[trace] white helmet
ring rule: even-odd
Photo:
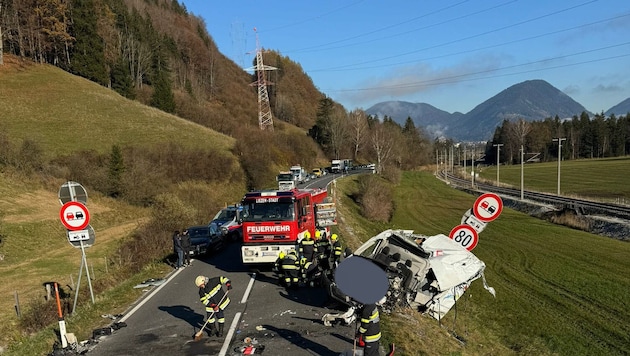
[[[207,279],[205,276],[200,276],[202,275],[198,276],[197,276],[195,280],[195,284],[197,287],[201,287],[201,285],[205,284]]]

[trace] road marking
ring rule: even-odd
[[[171,279],[182,271],[182,269],[178,269],[163,283],[161,284],[139,303],[127,313],[119,320],[119,322],[123,322],[126,320],[141,307],[149,300],[171,280]]]
[[[240,303],[242,304],[246,303],[248,297],[250,293],[256,278],[256,273],[253,273],[250,279],[250,281],[242,298]]]
[[[226,355],[231,342],[231,340],[241,316],[241,312],[237,312],[231,324],[225,339],[221,350],[220,351],[219,356],[224,356]]]
[[[226,355],[237,326],[240,320],[241,312],[237,312],[231,324],[225,339],[221,350],[218,356],[224,356]],[[246,289],[240,303],[243,304],[247,302],[247,299],[250,293],[256,278],[256,273],[252,273],[250,280]]]

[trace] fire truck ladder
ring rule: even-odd
[[[268,85],[274,84],[266,81],[265,71],[277,70],[277,68],[263,64],[263,50],[260,46],[259,39],[256,28],[254,28],[256,35],[256,41],[257,45],[256,54],[256,66],[248,69],[256,71],[257,77],[257,81],[250,85],[257,85],[258,90],[259,124],[261,130],[265,130],[267,129],[273,131],[273,121],[267,88]]]

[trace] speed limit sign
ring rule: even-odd
[[[453,228],[449,234],[449,238],[459,244],[464,248],[469,251],[473,250],[476,246],[478,242],[478,234],[476,230],[471,226],[466,224],[462,224]]]

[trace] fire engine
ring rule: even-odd
[[[281,250],[287,253],[292,249],[297,249],[297,245],[307,231],[314,237],[316,229],[329,233],[329,226],[336,224],[336,209],[334,203],[327,199],[327,189],[293,189],[286,191],[258,191],[246,193],[241,203],[243,208],[242,219],[243,242],[242,249],[242,260],[244,264],[260,264],[275,263]]]

